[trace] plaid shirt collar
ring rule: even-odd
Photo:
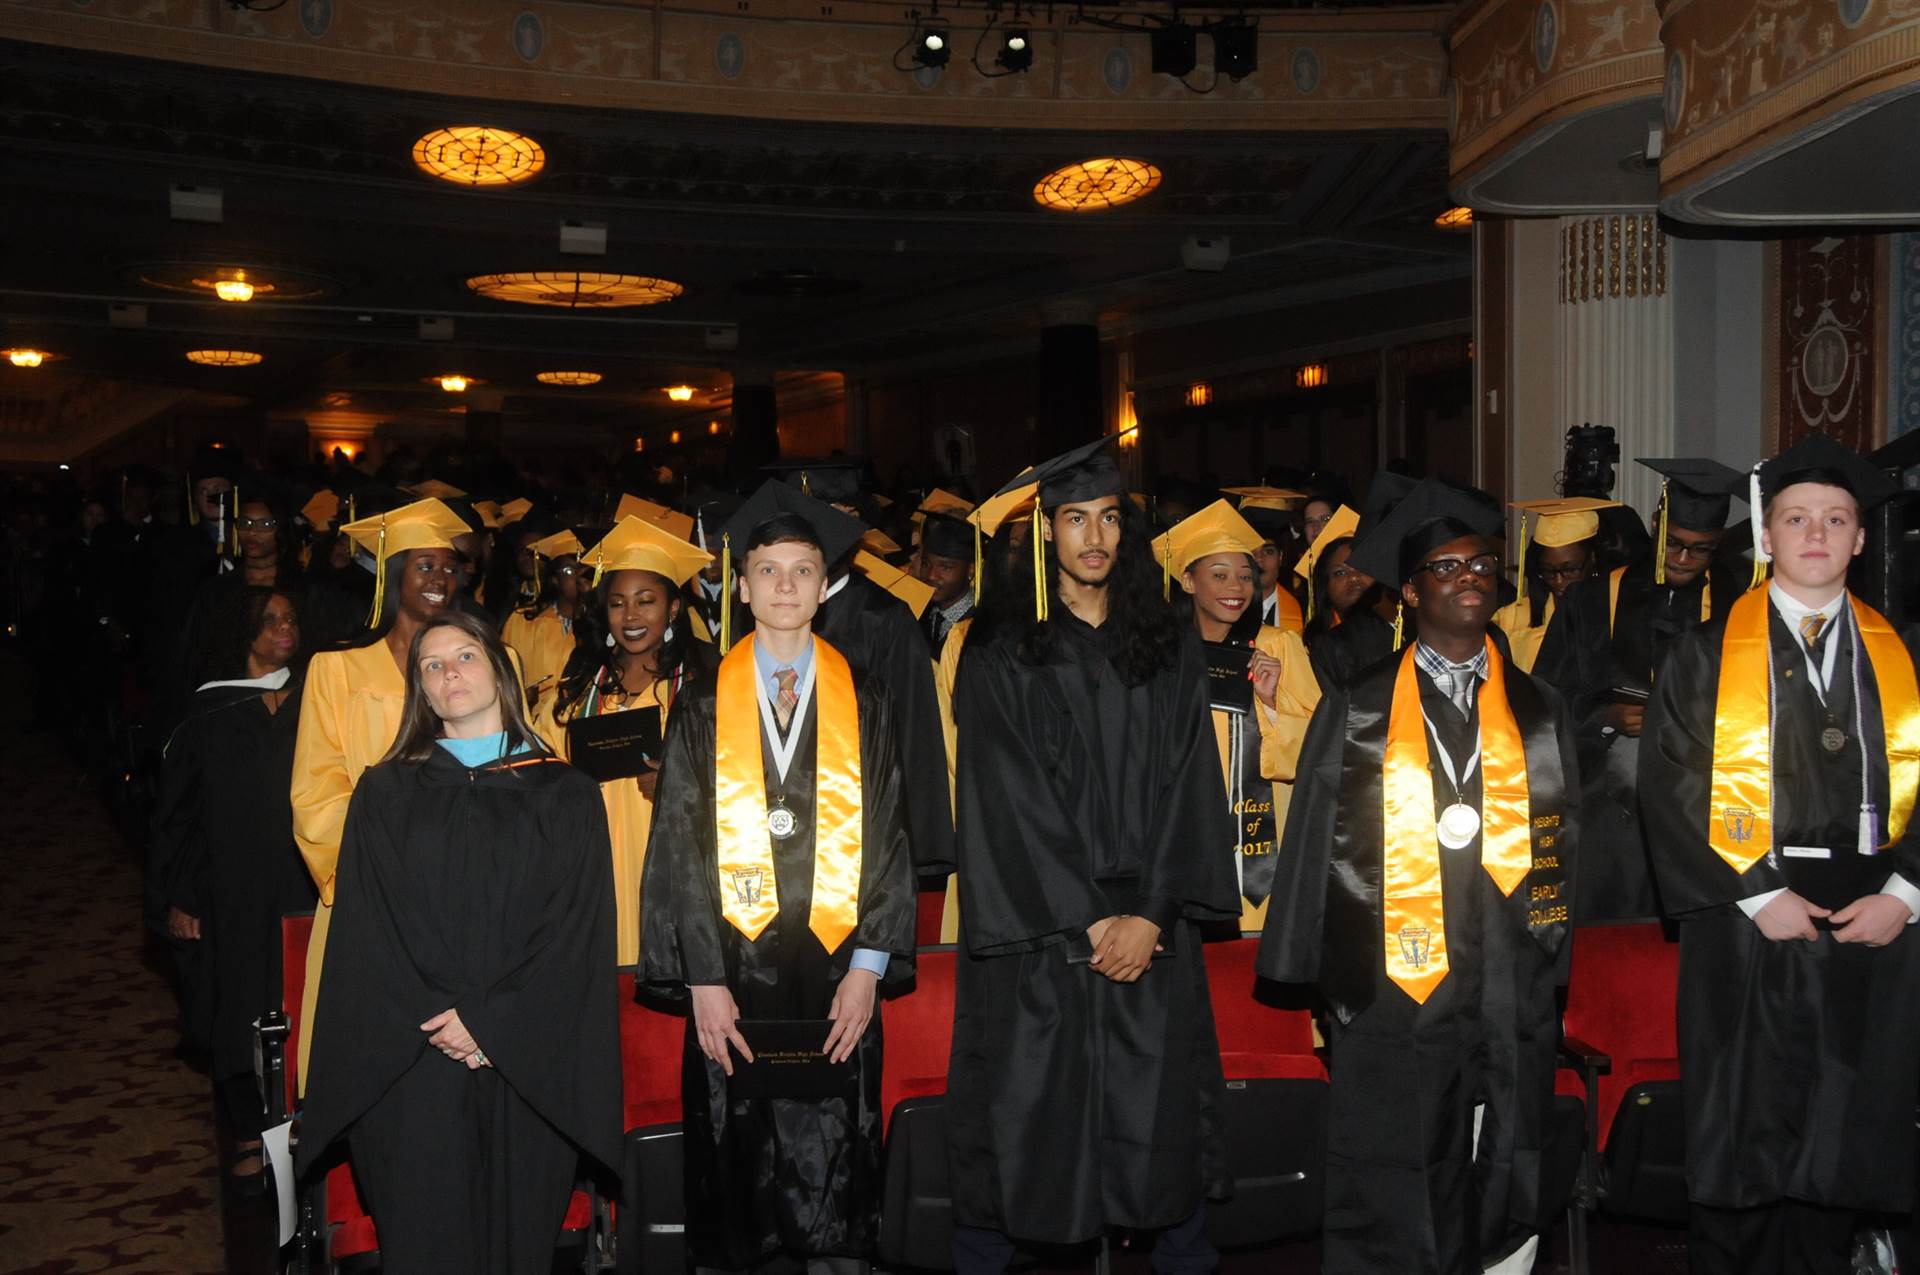
[[[1437,682],[1444,676],[1449,676],[1456,670],[1471,670],[1475,676],[1467,692],[1468,703],[1472,703],[1476,693],[1478,684],[1488,676],[1488,655],[1484,644],[1471,660],[1461,663],[1450,661],[1423,642],[1415,642],[1414,657],[1419,667]]]

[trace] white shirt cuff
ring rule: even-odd
[[[1759,912],[1778,896],[1786,892],[1785,888],[1770,891],[1744,899],[1738,901],[1738,905],[1749,918],[1755,918]]]
[[[1910,915],[1907,923],[1911,925],[1920,919],[1920,889],[1898,874],[1892,874],[1888,879],[1881,892],[1897,898],[1908,907]]]

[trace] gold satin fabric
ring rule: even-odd
[[[719,883],[723,917],[749,940],[756,940],[779,912],[771,836],[767,829],[767,807],[753,634],[748,633],[729,652],[719,667],[716,694],[715,817]],[[862,820],[858,708],[851,672],[844,658],[826,642],[814,639],[816,729],[814,871],[809,927],[829,953],[836,951],[858,923]]]

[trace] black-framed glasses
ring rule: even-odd
[[[1584,560],[1578,563],[1567,565],[1548,565],[1542,564],[1537,567],[1538,575],[1544,580],[1577,579],[1584,577],[1589,571],[1591,564],[1590,560]]]
[[[252,518],[243,516],[235,519],[235,527],[241,531],[276,531],[280,525],[278,517]]]
[[[1680,558],[1710,558],[1721,547],[1718,540],[1703,543],[1699,542],[1684,542],[1670,536],[1666,543],[1666,551],[1669,556]]]
[[[1499,575],[1502,563],[1498,555],[1489,553],[1475,556],[1469,559],[1451,557],[1434,559],[1423,563],[1415,569],[1415,575],[1422,571],[1431,573],[1436,580],[1444,583],[1453,581],[1464,571],[1470,571],[1476,576],[1491,580]]]

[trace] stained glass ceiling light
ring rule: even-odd
[[[217,350],[210,349],[188,351],[185,356],[189,361],[202,366],[221,367],[241,367],[257,365],[263,362],[263,355],[256,352],[236,350]]]
[[[1446,231],[1462,231],[1469,230],[1473,223],[1473,212],[1471,208],[1459,206],[1447,209],[1434,218],[1434,227]]]
[[[33,348],[11,348],[0,352],[13,367],[24,369],[34,369],[58,357],[44,350]]]
[[[1098,157],[1065,166],[1046,175],[1033,188],[1033,199],[1044,208],[1069,212],[1099,211],[1120,206],[1145,197],[1158,187],[1164,175],[1158,167],[1144,160],[1120,157]]]
[[[547,371],[537,373],[535,379],[541,383],[558,386],[579,387],[590,386],[598,383],[604,378],[601,373],[588,371]]]
[[[526,304],[585,309],[634,307],[669,302],[686,291],[680,283],[652,277],[598,272],[545,271],[481,275],[466,280],[471,292],[491,299]]]
[[[483,126],[464,125],[437,129],[423,136],[414,145],[411,158],[425,173],[448,182],[472,187],[509,185],[529,180],[545,168],[545,150],[532,138],[509,130]]]

